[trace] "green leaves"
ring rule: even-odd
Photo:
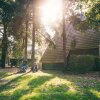
[[[84,30],[91,28],[89,29],[94,29],[98,31],[99,30],[100,22],[100,4],[99,0],[84,0],[86,1],[81,0],[84,2],[85,2],[85,3],[87,7],[88,8],[85,8],[86,9],[88,10],[85,12],[86,19],[87,20],[83,21],[77,25],[75,25],[79,27],[77,28],[83,31],[86,31]],[[83,7],[83,11],[84,9]]]
[[[1,17],[2,21],[7,23],[11,21],[13,14],[14,10],[13,7],[13,3],[6,2],[1,0],[0,3],[1,12],[0,13],[1,13]]]
[[[91,7],[93,8],[90,8],[86,15],[87,17],[88,24],[92,27],[90,28],[93,28],[97,30],[98,30],[98,29],[100,25],[100,3],[98,2],[96,3]]]

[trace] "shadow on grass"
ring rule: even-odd
[[[80,78],[68,75],[68,76],[62,74],[57,72],[58,73],[53,72],[53,74],[51,71],[50,74],[52,74],[52,76],[45,76],[47,75],[39,76],[39,75],[35,77],[33,76],[35,75],[30,75],[24,74],[17,77],[6,84],[1,86],[0,88],[0,92],[5,92],[8,91],[13,90],[11,89],[15,88],[17,89],[11,94],[3,94],[1,93],[0,96],[0,100],[100,100],[100,98],[99,98],[89,90],[92,89],[98,90],[99,86],[98,83],[95,87],[93,86],[88,85],[91,84],[92,81],[86,80],[85,81],[82,77]],[[59,85],[55,84],[51,84],[47,85],[44,83],[48,82],[48,83],[53,79],[54,81],[55,77],[58,77],[60,79],[64,79],[62,80],[68,81],[72,83],[71,85],[73,84],[77,87],[75,92],[70,90],[70,86],[67,84],[61,84]],[[25,87],[20,88],[16,88],[17,87],[19,86],[20,87],[20,83],[24,85],[25,83]],[[26,81],[27,83],[24,82]],[[48,72],[46,72],[48,73],[50,73]]]
[[[31,88],[35,88],[41,85],[45,82],[48,81],[54,77],[51,76],[40,76],[36,77],[36,78],[31,80],[28,84],[29,87]]]
[[[9,82],[3,85],[0,86],[0,92],[4,91],[9,89],[14,88],[12,85],[12,84],[15,84],[17,86],[18,82],[20,82],[22,80],[22,78],[25,74],[23,74],[11,80],[11,81],[9,81]],[[24,79],[24,78],[23,78]]]
[[[42,93],[40,93],[35,96],[32,96],[28,99],[31,100],[70,100],[70,99],[66,99],[66,94],[69,90],[69,87],[64,85],[63,83],[62,85],[58,86],[51,85],[51,86],[45,88],[40,92]],[[72,96],[72,98],[73,98],[73,97]],[[72,100],[73,99],[71,99],[71,100]]]
[[[52,78],[54,77],[50,76],[37,76],[35,79],[34,76],[30,75],[23,75],[25,74],[22,75],[17,77],[6,84],[1,86],[0,87],[0,92],[5,92],[8,91],[12,90],[12,89],[16,88],[15,91],[11,94],[8,93],[6,96],[6,94],[2,94],[2,93],[0,95],[0,100],[19,100],[22,96],[32,93],[32,90],[33,92],[34,88],[38,88],[37,87],[42,85],[43,84],[47,81],[48,81]],[[25,87],[19,88],[18,89],[15,87],[20,87],[20,83],[20,82],[24,81],[24,80],[28,81],[27,80],[29,81],[27,83],[29,84],[26,84],[28,87],[29,88],[23,88]],[[24,85],[25,83],[21,83],[22,84]],[[29,79],[31,80],[28,80]]]
[[[76,86],[77,87],[76,90],[77,92],[73,94],[74,93],[65,92],[67,93],[60,93],[64,96],[61,96],[58,94],[54,94],[50,94],[53,99],[54,97],[55,98],[54,100],[88,100],[86,99],[93,100],[100,100],[100,95],[98,96],[90,91],[91,89],[94,90],[98,91],[99,94],[100,92],[100,82],[99,80],[91,79],[83,77],[80,76],[75,74],[74,76],[74,74],[72,75],[70,74],[66,75],[61,72],[53,71],[54,72],[50,71],[43,71],[46,73],[53,74],[54,77],[59,77],[57,78],[63,79],[70,82]],[[35,100],[43,100],[45,98],[46,99],[46,95],[48,94],[41,94],[36,97],[32,97],[34,98],[38,98]],[[46,100],[51,100],[51,98],[49,99]],[[57,95],[59,96],[56,97],[56,95]],[[53,95],[55,96],[53,97],[52,95]],[[41,98],[42,96],[43,98]],[[60,98],[62,97],[62,99]],[[42,99],[39,99],[40,98]]]
[[[17,72],[13,73],[9,72],[0,72],[0,79],[3,79],[10,76],[20,74],[24,74],[24,75],[30,72],[25,73],[21,73]]]
[[[100,100],[100,99],[95,96],[92,94],[89,96],[84,96],[79,94],[75,94],[67,92],[68,93],[64,93],[60,92],[62,93],[58,92],[60,93],[47,93],[49,94],[45,93],[42,93],[36,96],[31,97],[29,100]]]
[[[29,98],[27,99],[32,100],[99,100],[99,98],[98,98],[93,94],[89,91],[85,91],[82,93],[80,93],[76,91],[70,91],[70,90],[69,86],[68,86],[64,84],[60,85],[61,86],[58,85],[54,86],[56,85],[52,85],[43,89],[41,92],[34,96],[32,96]]]
[[[0,72],[0,79],[2,79],[9,76],[14,75],[12,73],[4,72]]]

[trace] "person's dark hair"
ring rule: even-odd
[[[23,63],[27,64],[27,61],[23,61]]]

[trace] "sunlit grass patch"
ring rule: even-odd
[[[9,96],[10,94],[11,97],[15,97],[20,95],[23,96],[23,94],[28,93],[26,94],[31,93],[33,92],[31,91],[33,91],[35,87],[37,87],[42,84],[46,81],[50,79],[48,78],[51,78],[51,75],[44,73],[44,74],[41,72],[37,73],[39,74],[35,73],[34,74],[32,73],[24,74],[20,74],[16,75],[16,77],[11,80],[11,81],[6,84],[5,84],[0,87],[1,91],[0,96],[2,96],[6,97],[8,95]]]
[[[99,98],[100,98],[100,89],[99,91],[95,90],[92,90],[91,88],[90,92],[92,93]]]
[[[60,77],[55,77],[46,82],[42,85],[35,89],[42,92],[47,92],[45,93],[49,92],[47,93],[52,92],[61,92],[72,91],[76,91],[75,88],[76,88],[74,84],[71,82],[67,80],[59,78]]]
[[[9,75],[3,78],[10,80],[7,83],[0,85],[0,100],[89,100],[99,100],[100,98],[100,92],[99,94],[100,86],[100,81],[98,80],[85,78],[81,76],[75,75],[63,75],[62,73],[56,72],[44,72],[40,71],[35,73],[29,72],[31,73],[13,74]]]
[[[0,78],[3,78],[12,74],[13,73],[5,72],[0,72]]]

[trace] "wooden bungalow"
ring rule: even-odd
[[[96,33],[92,31],[91,30],[86,32],[87,33],[81,33],[72,29],[71,30],[71,31],[67,32],[66,35],[67,40],[66,43],[66,51],[68,55],[70,49],[70,54],[73,55],[71,54],[78,55],[95,55],[99,56],[99,52],[100,38],[100,33]],[[62,69],[64,61],[63,56],[63,37],[62,39],[61,35],[57,34],[56,33],[53,39],[55,46],[55,48],[48,46],[44,53],[43,54],[43,55],[40,61],[42,64],[42,69]],[[71,32],[72,30],[74,32]]]

